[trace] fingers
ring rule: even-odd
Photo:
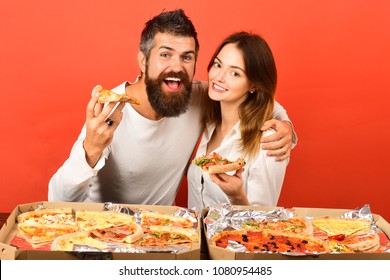
[[[268,128],[273,128],[276,132],[269,136],[262,138],[261,142],[264,143],[261,147],[263,150],[267,150],[267,156],[275,156],[275,161],[281,161],[287,159],[290,155],[291,150],[292,146],[292,132],[291,125],[288,121],[270,120],[263,125],[262,130]]]
[[[93,91],[93,93],[92,97],[88,103],[87,105],[87,109],[86,114],[87,120],[95,117],[95,115],[100,113],[99,110],[99,106],[101,111],[103,107],[103,104],[98,104],[99,94],[98,92],[94,92],[96,86]]]
[[[278,133],[278,132],[263,138],[262,139],[262,149],[267,150],[274,150],[279,149],[287,145],[287,146],[291,146],[292,142],[292,139],[290,135],[282,135],[282,133]]]
[[[281,161],[286,159],[290,157],[291,149],[291,143],[288,143],[284,145],[282,144],[277,144],[282,141],[278,141],[267,145],[268,147],[267,156],[274,156],[276,161]],[[262,149],[264,149],[263,146],[265,146],[264,144],[262,147]]]
[[[239,177],[237,178],[242,178],[242,173],[243,173],[245,169],[244,168],[240,168],[240,169],[236,171],[235,176]]]
[[[101,89],[102,91],[102,86],[101,85],[97,85],[93,88],[92,92],[92,96],[95,96]]]
[[[280,131],[276,131],[276,132],[268,136],[262,137],[261,142],[262,143],[266,143],[264,149],[268,149],[267,147],[271,146],[272,148],[272,143],[278,141],[284,137],[287,137],[288,139],[288,135],[286,135],[282,132]],[[280,143],[279,144],[280,146]]]
[[[271,156],[275,157],[275,160],[278,161],[282,161],[290,157],[290,155],[291,149],[285,150],[287,149],[283,148],[281,149],[269,151],[267,152],[267,156]]]
[[[271,120],[266,121],[263,125],[261,129],[263,131],[265,131],[271,128],[276,126],[277,123],[275,119],[271,119]]]
[[[115,109],[108,117],[104,119],[104,121],[109,127],[114,129],[115,130],[119,125],[122,119],[123,115],[122,111],[125,105],[125,103],[120,103]]]
[[[218,176],[218,174],[210,173],[209,174],[211,181],[218,185],[222,182],[221,181]]]
[[[100,95],[99,91],[103,88],[99,85],[98,85],[93,88],[92,92],[92,96],[87,106],[87,119],[91,119],[95,117],[98,117],[100,121],[105,120],[110,116],[114,114],[113,118],[114,116],[119,114],[116,112],[121,112],[124,107],[125,103],[121,103],[117,106],[117,102],[111,102],[106,105],[98,103],[98,100],[100,96]],[[116,105],[117,107],[115,108]]]
[[[278,156],[274,159],[277,161],[282,161],[288,159],[290,156],[290,149],[289,151],[281,155],[282,156]]]
[[[240,179],[242,178],[242,173],[243,173],[245,169],[243,168],[241,168],[235,171],[235,172],[233,171],[228,173],[209,173],[210,177],[210,178],[214,183],[218,184],[220,183],[229,181],[232,177],[236,177]],[[234,172],[234,175],[233,173]]]
[[[125,103],[110,102],[105,105],[104,108],[97,117],[100,121],[104,121],[108,118],[114,119],[116,116],[120,115],[125,105]]]

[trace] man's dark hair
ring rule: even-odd
[[[195,56],[197,57],[199,49],[199,44],[196,31],[194,26],[189,18],[185,14],[185,12],[181,9],[171,11],[163,12],[157,15],[147,22],[141,34],[140,49],[145,55],[147,60],[149,59],[150,53],[153,46],[154,39],[157,33],[167,33],[176,36],[189,37],[193,37],[195,41]]]

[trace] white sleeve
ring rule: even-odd
[[[280,195],[285,175],[287,164],[288,166],[288,159],[281,161],[276,161],[274,157],[267,156],[264,150],[261,148],[259,154],[252,164],[248,171],[247,188],[247,196],[251,205],[272,206],[276,206]],[[272,134],[269,129],[264,136]]]
[[[94,168],[91,168],[88,164],[85,157],[85,151],[83,147],[83,142],[85,138],[86,129],[84,124],[82,131],[72,149],[69,157],[53,176],[49,181],[48,194],[48,201],[70,201],[83,202],[88,196],[89,184],[92,179],[104,165],[105,161],[109,154],[109,150],[107,147],[104,151],[103,154]]]
[[[289,118],[286,111],[282,105],[281,105],[275,100],[274,104],[273,117],[275,119],[283,121],[288,121],[291,125],[293,133],[292,145],[292,149],[293,148],[297,145],[298,139],[297,135],[294,129],[293,123],[292,122]]]
[[[273,117],[274,118],[278,120],[281,120],[290,121],[289,117],[288,116],[286,111],[282,105],[281,105],[275,100],[274,104]]]

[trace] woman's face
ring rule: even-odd
[[[224,46],[216,57],[213,64],[208,73],[209,89],[209,97],[213,100],[240,105],[245,100],[251,89],[251,84],[246,75],[243,57],[241,51],[237,48],[235,44],[228,44]]]

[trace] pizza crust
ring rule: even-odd
[[[336,241],[332,240],[329,241],[330,245],[333,249],[333,250],[337,252],[342,251],[349,252],[368,251],[378,247],[380,243],[380,239],[378,235],[379,234],[373,233],[369,234],[357,235],[351,235],[347,236],[344,240],[340,241]]]
[[[244,159],[240,158],[237,159],[237,160],[231,163],[222,165],[215,165],[211,166],[207,169],[205,170],[209,173],[224,173],[234,171],[243,168],[245,165],[246,164]]]
[[[158,222],[159,224],[158,225],[165,226],[169,225],[173,226],[188,227],[193,227],[193,222],[190,220],[186,218],[180,216],[176,216],[168,214],[161,213],[155,212],[142,212],[141,215],[141,222],[142,226],[147,227],[151,225],[157,225]]]
[[[105,244],[89,236],[90,235],[86,232],[79,232],[75,233],[72,233],[64,235],[61,236],[56,238],[53,242],[51,246],[51,250],[56,251],[73,251],[74,244],[75,245],[83,245],[96,248],[100,250],[103,250],[109,248]]]
[[[198,235],[195,230],[188,228],[184,228],[168,226],[151,226],[149,231],[146,235],[143,240],[140,241],[140,245],[148,246],[160,246],[182,244],[196,242],[200,241]]]
[[[18,223],[22,223],[30,220],[31,221],[32,221],[49,224],[47,223],[59,223],[59,224],[67,222],[74,222],[73,210],[69,207],[65,207],[63,208],[59,208],[43,209],[26,212],[22,213],[17,217],[17,221]]]

